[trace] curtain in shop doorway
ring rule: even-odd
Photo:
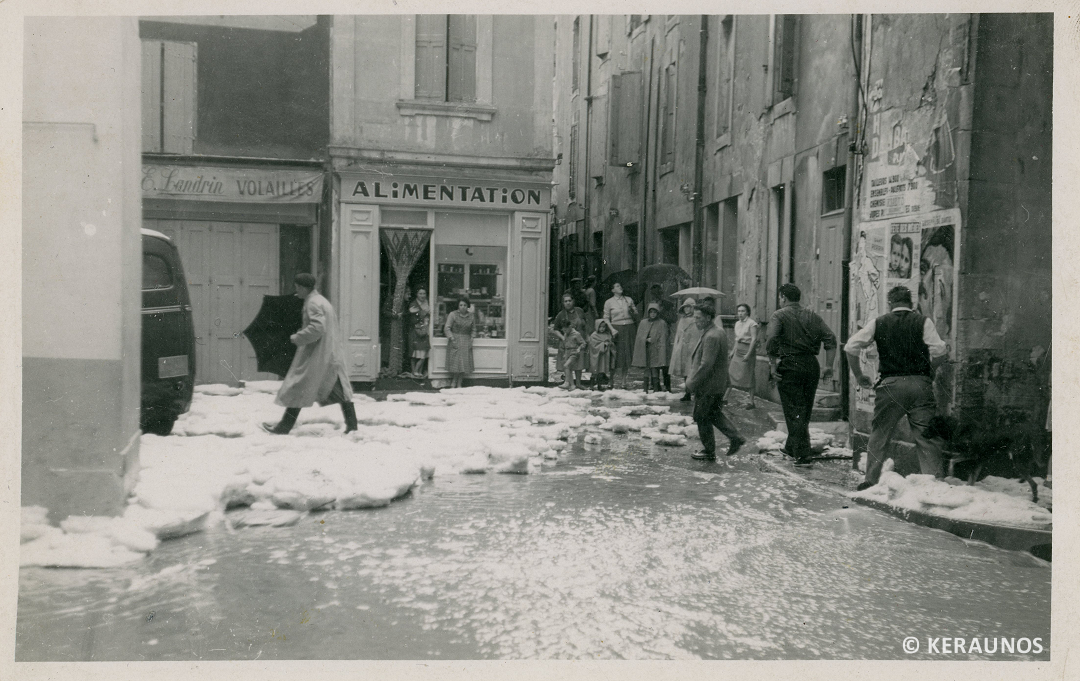
[[[396,282],[392,301],[391,344],[387,375],[397,376],[402,372],[403,366],[404,319],[403,314],[407,308],[405,298],[408,278],[427,245],[430,238],[430,231],[422,229],[380,228],[381,244],[395,274]]]

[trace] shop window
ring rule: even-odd
[[[624,269],[631,269],[636,270],[638,266],[638,223],[633,223],[624,226]]]
[[[823,173],[822,188],[823,203],[822,210],[823,214],[844,210],[845,204],[846,166],[839,166]]]
[[[673,264],[677,265],[679,260],[679,227],[673,227],[660,230],[662,263],[667,264]]]
[[[466,297],[470,300],[477,338],[506,338],[505,318],[507,256],[509,240],[509,218],[503,215],[474,214],[435,212],[434,253],[436,280],[436,309],[434,329],[435,336],[443,338],[447,314],[457,308],[459,298]]]
[[[719,281],[720,245],[720,203],[715,203],[706,207],[705,222],[704,257],[704,285],[711,288],[716,288]]]
[[[143,40],[142,45],[142,84],[141,88],[142,130],[142,151],[182,154],[193,154],[196,118],[197,43],[153,40]]]
[[[142,273],[143,277],[142,290],[158,290],[171,288],[173,284],[172,272],[167,262],[162,258],[158,256],[150,254],[144,254]]]
[[[718,289],[725,294],[719,301],[719,310],[721,314],[734,315],[738,301],[736,295],[738,259],[738,196],[726,200],[720,203],[721,232],[720,237],[720,269],[718,279]]]
[[[416,15],[415,78],[415,99],[449,102],[476,102],[477,20],[476,15]]]

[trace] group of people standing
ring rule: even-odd
[[[565,374],[564,389],[583,388],[582,371],[590,371],[593,378],[592,387],[600,390],[628,387],[627,376],[631,367],[643,369],[645,390],[672,390],[672,376],[686,380],[691,375],[693,354],[704,334],[694,320],[698,302],[692,297],[684,298],[678,308],[664,294],[660,284],[653,285],[647,293],[649,301],[644,318],[640,316],[637,305],[618,282],[612,285],[612,296],[605,301],[601,312],[596,310],[594,280],[590,277],[582,296],[576,295],[576,286],[562,295],[562,309],[552,322],[552,330],[559,342],[557,369]],[[747,408],[754,408],[756,351],[759,343],[760,327],[752,317],[750,305],[740,304],[737,309],[738,320],[735,325],[736,347],[726,351],[730,385],[749,391]],[[707,301],[712,307],[711,322],[722,331],[715,321],[715,306],[711,299]],[[690,402],[691,394],[688,389],[682,399]]]

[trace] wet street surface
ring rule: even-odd
[[[753,453],[714,463],[691,461],[689,448],[664,449],[639,438],[606,434],[600,446],[575,445],[536,475],[438,475],[405,498],[379,510],[315,513],[287,528],[214,529],[166,543],[132,568],[100,570],[21,569],[16,660],[485,659],[489,658],[662,659],[1049,659],[1051,568],[1027,554],[1003,551],[909,524],[849,503],[844,496],[768,470]],[[1042,654],[939,654],[927,651],[927,637],[1042,638]],[[901,642],[911,635],[923,641],[919,653],[905,654]]]

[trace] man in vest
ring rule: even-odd
[[[888,292],[887,299],[891,312],[876,318],[851,337],[845,346],[852,372],[861,388],[871,388],[871,380],[863,373],[860,363],[860,352],[872,343],[876,343],[879,360],[879,378],[875,388],[875,402],[865,479],[857,488],[861,491],[877,484],[880,477],[887,447],[897,424],[902,417],[907,417],[917,447],[921,473],[941,477],[942,440],[928,437],[923,433],[937,410],[932,388],[934,372],[946,357],[947,347],[938,334],[932,320],[914,311],[910,289],[898,285]]]
[[[801,290],[792,283],[781,285],[778,291],[780,307],[772,316],[768,324],[766,346],[770,364],[770,377],[776,381],[788,431],[786,453],[795,459],[795,466],[807,467],[813,465],[809,433],[809,425],[819,380],[832,378],[837,344],[836,337],[819,315],[801,305]],[[826,352],[825,369],[820,368],[817,355],[823,346]]]

